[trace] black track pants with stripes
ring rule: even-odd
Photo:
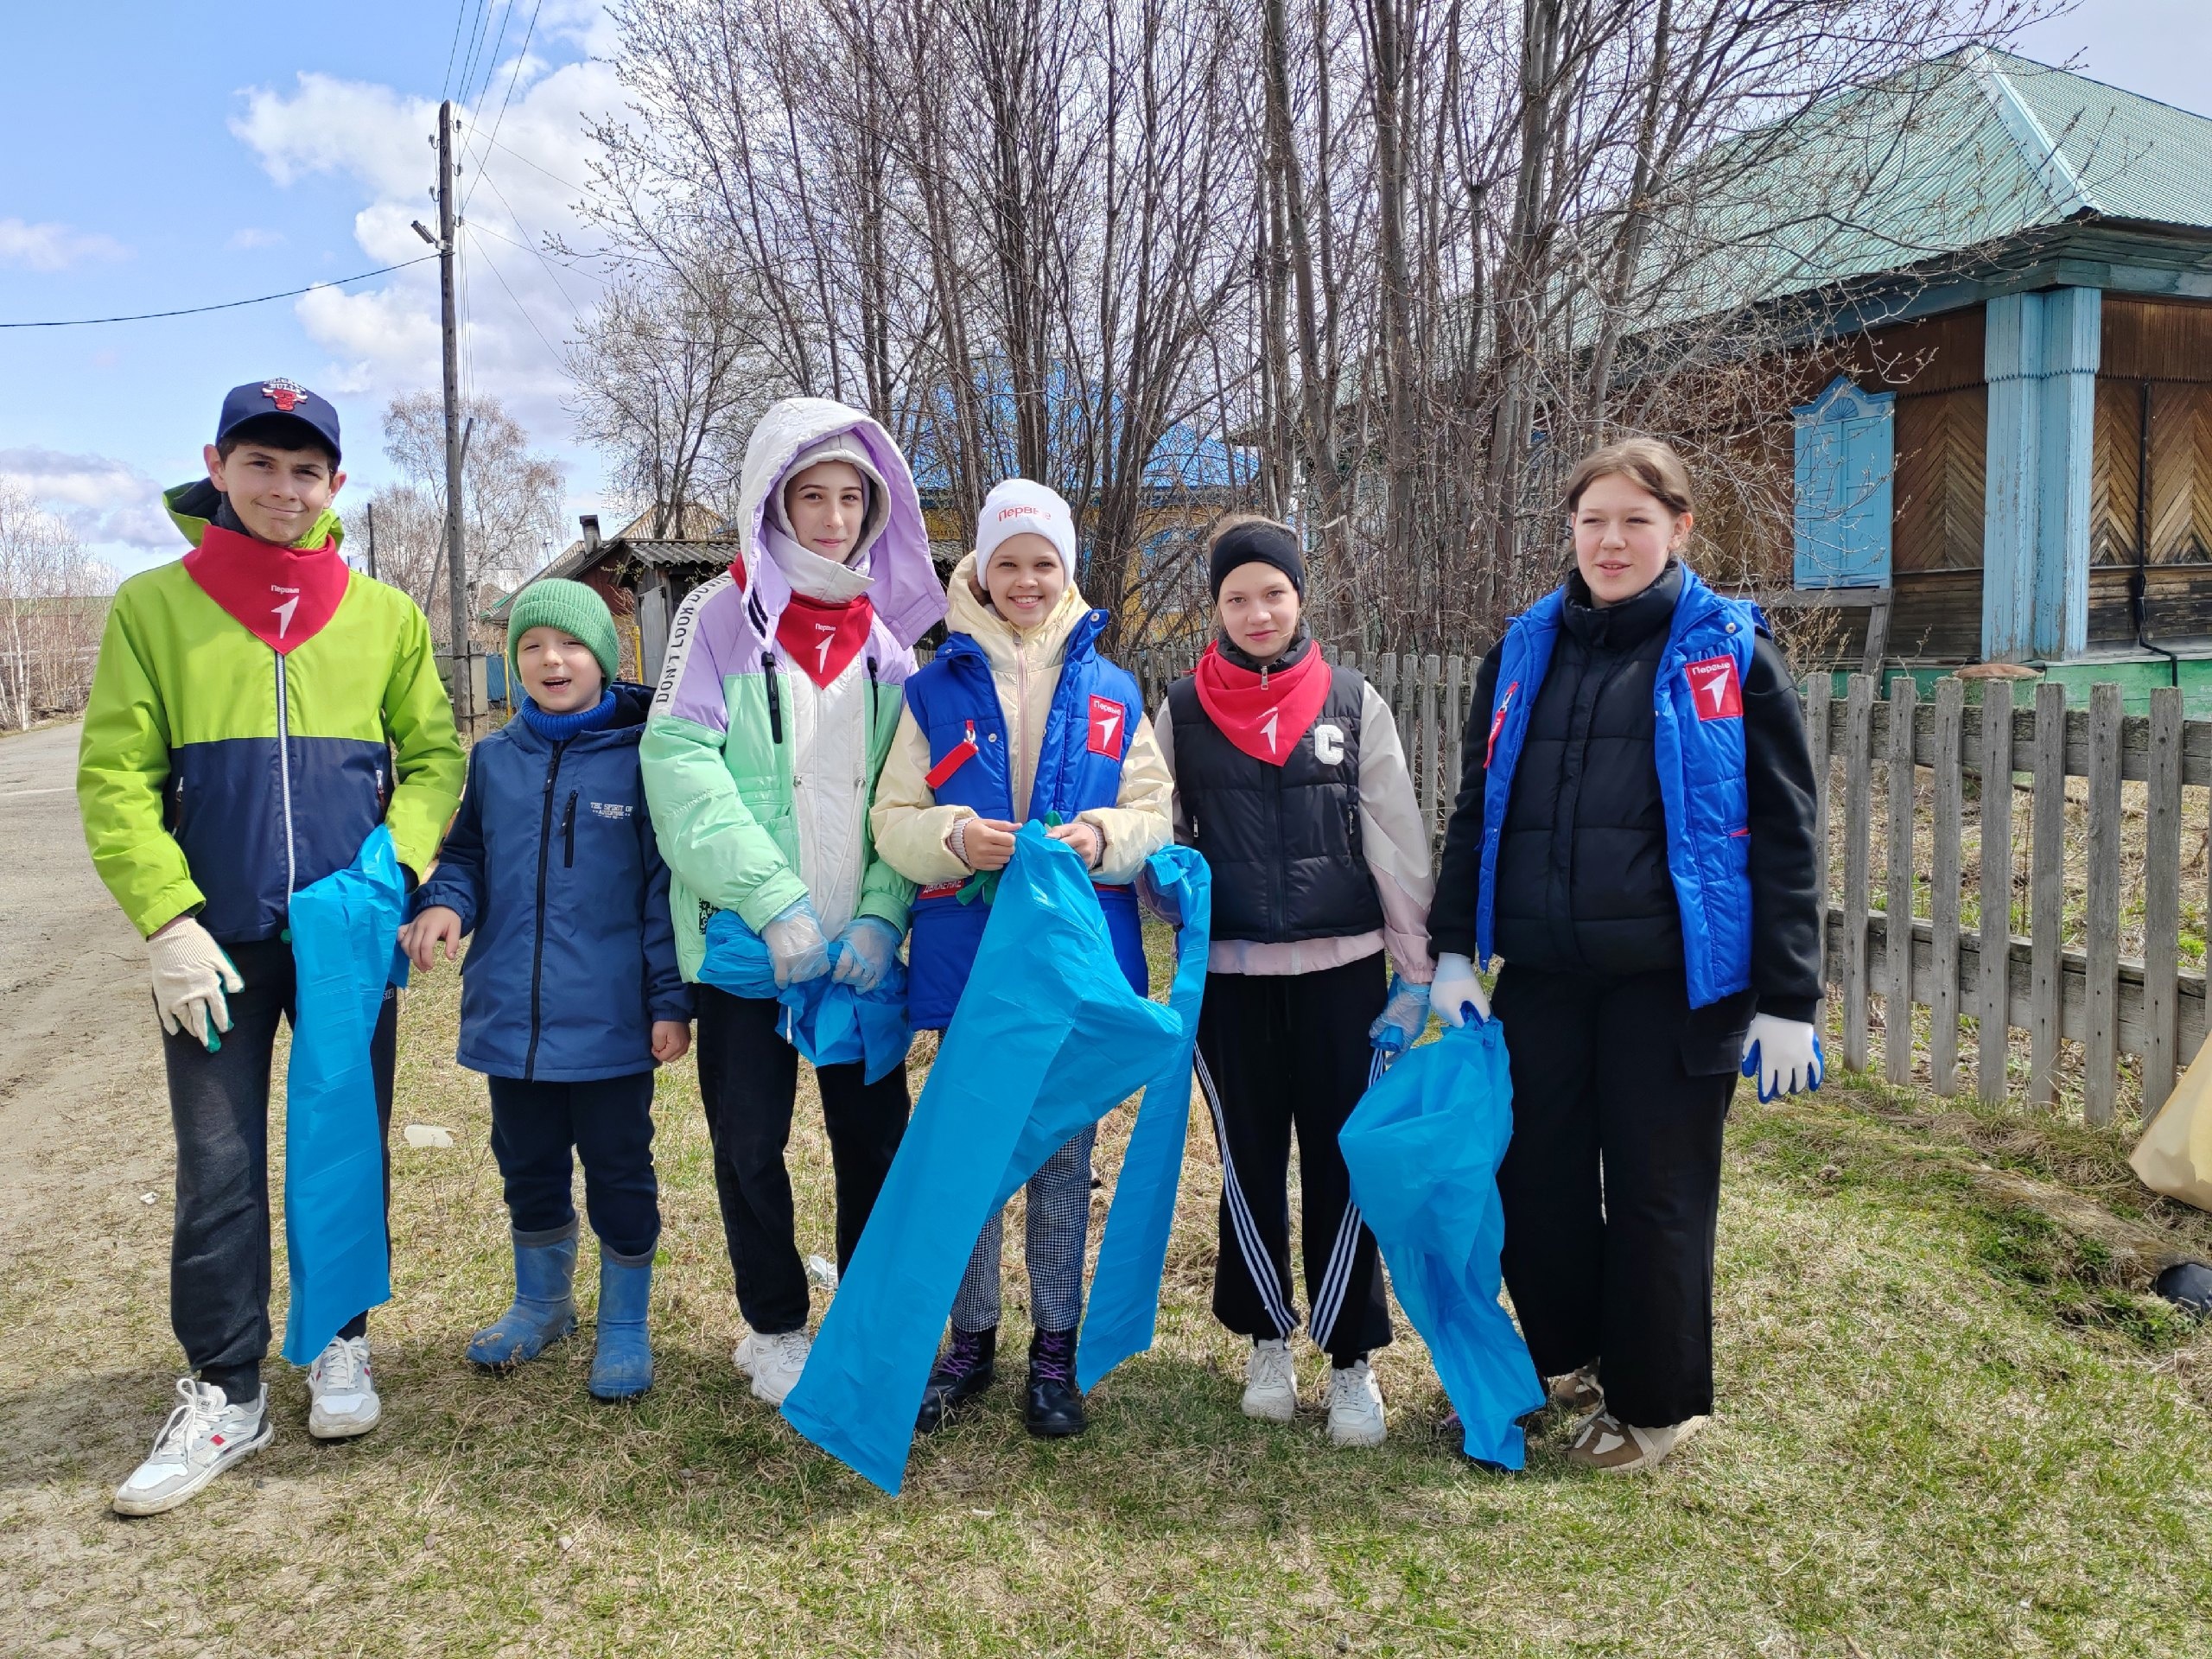
[[[1340,1366],[1391,1340],[1382,1268],[1375,1240],[1353,1208],[1337,1134],[1368,1086],[1373,1055],[1366,1031],[1383,1006],[1388,983],[1381,953],[1338,968],[1298,976],[1211,975],[1206,982],[1198,1039],[1199,1078],[1213,1117],[1224,1169],[1213,1313],[1230,1330],[1252,1338],[1287,1338],[1298,1325],[1289,1257],[1288,1160],[1294,1127],[1300,1159],[1303,1262],[1313,1339]]]

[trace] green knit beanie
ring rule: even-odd
[[[507,626],[509,668],[518,694],[521,687],[518,653],[522,637],[534,626],[553,626],[585,645],[593,654],[610,686],[619,677],[620,647],[613,617],[603,598],[589,586],[569,579],[543,578],[523,588],[511,604]]]

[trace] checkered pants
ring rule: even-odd
[[[1025,1251],[1033,1328],[1064,1332],[1079,1324],[1096,1127],[1084,1128],[1050,1158],[1027,1184]],[[1001,1262],[1004,1218],[1003,1211],[990,1217],[971,1255],[951,1313],[957,1330],[975,1332],[997,1325],[1001,1312]]]

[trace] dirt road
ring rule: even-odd
[[[37,1235],[75,1205],[66,1198],[91,1166],[78,1154],[97,1145],[108,1180],[143,1192],[143,1179],[167,1165],[166,1111],[143,944],[96,877],[85,846],[73,791],[79,728],[73,722],[0,740],[0,1248]],[[151,1135],[116,1135],[119,1116],[146,1119]],[[146,1149],[115,1168],[117,1143]]]

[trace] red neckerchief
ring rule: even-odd
[[[278,654],[288,653],[316,635],[330,620],[346,594],[351,575],[333,539],[315,550],[281,547],[209,524],[198,546],[181,561],[189,576],[227,613]]]
[[[1279,766],[1284,766],[1324,706],[1332,677],[1317,642],[1294,664],[1259,673],[1234,665],[1221,657],[1217,642],[1209,645],[1197,664],[1194,677],[1198,696],[1208,716],[1236,747],[1261,761]]]
[[[866,643],[873,621],[872,604],[865,595],[838,604],[824,604],[792,594],[778,623],[777,639],[785,653],[818,687],[827,688],[844,671]]]

